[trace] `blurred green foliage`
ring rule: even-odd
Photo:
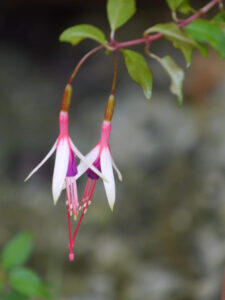
[[[31,233],[25,232],[17,235],[5,245],[3,249],[1,254],[0,265],[0,300],[20,300],[33,299],[34,296],[36,300],[37,299],[52,299],[52,291],[51,286],[43,282],[37,274],[33,271],[27,268],[23,267],[29,258],[31,254],[33,241],[33,237]]]

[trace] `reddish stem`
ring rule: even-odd
[[[100,45],[94,48],[84,55],[80,61],[79,61],[70,77],[69,82],[68,80],[68,84],[70,84],[71,85],[73,80],[80,68],[87,59],[96,52],[100,50],[105,47],[102,45]]]
[[[178,25],[182,28],[183,27],[184,27],[192,22],[196,19],[204,15],[217,4],[221,2],[221,0],[213,0],[199,10],[198,12],[185,20]]]
[[[114,95],[116,85],[117,75],[117,51],[114,51],[113,56],[113,79],[112,83],[111,94]]]
[[[134,40],[123,42],[115,42],[115,40],[112,44],[110,43],[109,42],[109,46],[113,48],[110,49],[113,51],[119,50],[118,49],[141,44],[148,42],[151,42],[160,38],[163,36],[161,33],[157,33],[157,34],[146,36],[142,38]]]

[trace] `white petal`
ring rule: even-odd
[[[94,163],[98,156],[99,150],[99,146],[97,146],[93,148],[85,157],[86,159],[89,163],[91,166]],[[76,180],[86,172],[89,167],[88,166],[84,161],[81,161],[77,168],[78,172],[76,176]]]
[[[54,170],[53,174],[52,191],[55,205],[61,193],[66,176],[68,168],[69,158],[69,147],[68,140],[66,139],[61,139],[57,147],[56,154]]]
[[[103,181],[107,197],[111,210],[113,210],[113,208],[115,200],[115,184],[113,172],[112,163],[111,154],[108,148],[106,147],[104,147],[101,153],[100,159],[101,165],[101,170],[103,175],[107,178],[109,182],[107,182]]]
[[[57,142],[58,141],[57,139],[55,143],[48,153],[44,158],[30,173],[26,178],[25,181],[27,181],[33,174],[37,172],[42,165],[47,161],[54,152],[56,148]]]
[[[73,143],[71,139],[70,138],[70,142],[72,149],[76,155],[77,155],[79,159],[83,161],[88,167],[89,168],[100,177],[105,181],[108,182],[108,179],[104,177],[104,175],[96,168],[91,164],[90,164],[85,157],[78,149]]]
[[[111,155],[112,163],[113,167],[115,170],[117,174],[119,180],[122,181],[123,180],[122,175],[115,163],[114,159],[113,159]]]

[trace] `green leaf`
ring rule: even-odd
[[[134,14],[136,10],[135,4],[135,0],[108,0],[107,3],[107,14],[110,25],[110,27],[113,32],[127,22]]]
[[[62,33],[59,38],[60,41],[63,42],[68,42],[72,44],[72,45],[76,45],[83,40],[87,38],[92,39],[104,45],[107,42],[104,34],[101,30],[94,26],[86,24],[80,24],[82,25],[77,25],[69,28],[62,32]]]
[[[164,69],[166,73],[167,73],[171,80],[170,90],[173,94],[177,95],[179,105],[182,105],[183,99],[183,94],[182,90],[184,78],[184,72],[174,61],[170,56],[166,56],[162,58],[159,57],[154,55],[153,57],[159,62]]]
[[[222,22],[220,23],[225,23],[225,11],[223,11],[221,12],[215,16],[212,20],[219,23]]]
[[[28,259],[31,252],[32,246],[32,235],[29,233],[21,233],[7,243],[3,250],[1,258],[1,262],[2,266],[5,270],[11,269],[13,267],[21,265]]]
[[[188,14],[192,12],[193,14],[194,10],[190,5],[189,0],[184,0],[186,1],[182,1],[184,2],[177,8],[178,12],[182,13],[183,14]]]
[[[2,300],[28,300],[28,297],[27,296],[13,291],[14,292],[11,292],[7,295],[2,298],[0,298]]]
[[[225,35],[223,31],[220,27],[213,23],[209,21],[201,19],[198,19],[191,23],[187,26],[185,27],[185,31],[189,34],[195,39],[200,42],[207,43],[218,52],[221,58],[225,58]]]
[[[220,27],[223,31],[225,34],[225,11],[223,11],[221,12],[215,16],[212,20],[213,23]]]
[[[152,73],[150,69],[149,68],[148,64],[145,59],[142,55],[134,51],[130,50],[122,50],[123,55],[128,72],[131,78],[141,86],[147,99],[151,99],[152,89]]]
[[[194,11],[192,7],[190,5],[190,0],[166,0],[169,7],[173,12],[178,11],[183,14],[187,14]]]
[[[205,55],[207,54],[207,49],[201,45],[196,42],[192,37],[181,29],[180,29],[178,25],[174,23],[168,23],[164,24],[159,24],[152,27],[145,31],[146,35],[153,32],[157,32],[161,33],[169,40],[173,43],[174,47],[180,49],[182,52],[186,60],[188,66],[191,62],[193,48],[198,48],[204,56]]]
[[[169,7],[172,11],[176,11],[178,7],[185,3],[185,2],[189,2],[186,0],[166,0]]]
[[[44,285],[41,281],[39,277],[32,271],[28,269],[24,268],[14,268],[9,274],[9,282],[13,289],[14,289],[18,292],[24,294],[28,296],[33,297],[49,298],[49,294]]]

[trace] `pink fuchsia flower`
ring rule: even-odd
[[[123,181],[122,180],[122,176],[120,172],[116,166],[114,161],[112,157],[111,151],[109,145],[109,140],[111,129],[111,120],[113,113],[115,98],[114,100],[114,95],[110,95],[107,103],[104,120],[102,124],[101,138],[98,144],[87,154],[86,159],[101,172],[103,176],[107,176],[107,182],[104,181],[104,185],[107,197],[111,209],[112,211],[114,206],[115,200],[115,182],[114,180],[113,167],[117,173],[119,180]],[[86,172],[88,178],[79,208],[82,212],[73,235],[72,240],[73,246],[79,228],[85,213],[86,213],[88,207],[91,203],[97,181],[99,178],[98,174],[84,164],[82,161],[77,168],[78,172],[75,178],[77,179]]]
[[[86,155],[86,159],[88,160],[89,164],[93,164],[94,167],[98,169],[107,180],[103,182],[104,184],[106,194],[110,208],[112,211],[114,206],[115,200],[115,182],[114,178],[113,167],[117,173],[119,180],[122,181],[122,176],[113,159],[109,145],[109,140],[111,129],[111,123],[110,121],[113,113],[114,101],[114,97],[112,94],[109,98],[106,109],[105,118],[102,124],[101,138],[98,144]],[[77,166],[78,173],[75,178],[77,179],[86,172],[88,179],[83,195],[82,200],[80,206],[86,209],[91,202],[95,187],[97,181],[100,175],[98,174],[90,168],[83,161]]]
[[[35,173],[36,173],[43,164],[50,158],[52,154],[56,151],[55,163],[54,168],[52,184],[52,191],[54,203],[56,204],[60,196],[62,190],[65,185],[66,187],[67,202],[66,200],[68,212],[69,238],[69,246],[70,252],[69,256],[70,260],[74,259],[73,249],[73,245],[71,231],[71,225],[70,216],[74,215],[75,220],[77,218],[79,205],[77,190],[76,179],[75,175],[79,175],[77,168],[76,161],[76,156],[89,168],[94,172],[104,179],[100,172],[91,164],[88,161],[77,148],[72,141],[69,135],[68,128],[68,124],[69,118],[68,111],[71,97],[72,89],[71,85],[68,84],[65,90],[61,110],[59,116],[59,135],[55,143],[49,152],[46,156],[33,170],[28,176],[25,180],[26,181]]]
[[[69,119],[68,112],[61,111],[59,115],[60,132],[58,137],[55,143],[49,152],[46,156],[31,172],[26,179],[26,181],[35,173],[39,170],[39,169],[51,156],[56,149],[56,155],[53,175],[52,186],[52,192],[55,205],[59,198],[64,185],[66,185],[67,195],[68,204],[73,210],[74,215],[76,215],[78,206],[77,192],[76,185],[76,180],[75,175],[79,175],[76,164],[76,156],[80,158],[84,164],[91,169],[97,174],[102,177],[101,173],[85,158],[74,144],[69,136],[68,131],[68,121]]]
[[[66,185],[68,205],[75,216],[77,213],[78,203],[76,183],[75,175],[78,175],[77,167],[76,162],[76,156],[81,160],[91,169],[98,174],[98,176],[102,177],[101,173],[93,166],[88,161],[82,154],[74,144],[71,139],[69,135],[68,128],[69,115],[68,114],[68,108],[69,104],[67,99],[71,97],[71,86],[67,85],[64,95],[62,108],[59,115],[59,135],[55,143],[49,152],[46,156],[31,172],[25,180],[26,181],[35,173],[36,173],[43,164],[50,158],[52,154],[56,151],[55,163],[54,168],[52,184],[52,191],[54,203],[56,204],[60,196],[62,189]]]
[[[102,172],[103,176],[107,176],[108,182],[103,181],[107,197],[111,210],[113,210],[115,199],[115,184],[113,172],[113,168],[116,170],[119,180],[122,181],[122,176],[120,172],[116,166],[111,154],[111,151],[108,143],[111,129],[111,123],[108,121],[104,121],[102,125],[102,131],[101,138],[98,144],[87,154],[86,159],[95,166],[98,170]],[[86,166],[82,161],[78,166],[78,173],[75,178],[77,179],[86,172],[88,178],[79,208],[82,212],[74,233],[72,239],[72,244],[73,246],[79,228],[85,213],[86,213],[88,207],[91,203],[96,184],[99,178],[98,174],[91,169]]]

